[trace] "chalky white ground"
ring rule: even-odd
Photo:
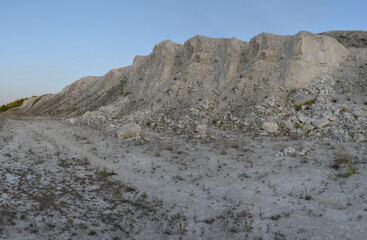
[[[367,231],[367,170],[367,142],[342,143],[331,140],[293,139],[283,137],[265,136],[254,138],[226,133],[215,139],[185,139],[142,129],[142,137],[123,141],[112,134],[85,127],[80,127],[49,120],[6,120],[0,119],[0,239],[188,239],[295,239],[364,239]],[[339,170],[331,168],[336,154],[349,154],[356,173],[348,177],[342,177]]]

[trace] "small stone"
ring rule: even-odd
[[[347,119],[351,119],[352,117],[352,115],[348,112],[344,112],[343,115],[344,118]]]
[[[276,155],[274,156],[279,157],[284,156],[284,153],[280,151],[277,151]]]
[[[272,133],[277,132],[278,128],[278,124],[277,124],[273,122],[264,122],[263,125],[263,129],[267,132]]]
[[[354,138],[357,142],[361,142],[365,141],[365,137],[361,134],[357,133],[359,134],[356,134],[355,133]]]
[[[312,125],[317,128],[322,128],[328,125],[330,122],[329,120],[325,118],[323,118],[316,120],[312,120]]]
[[[207,125],[202,124],[197,126],[197,130],[198,134],[202,135],[206,134],[207,129]]]
[[[118,137],[121,138],[130,138],[135,137],[140,135],[141,128],[138,124],[132,123],[134,124],[127,124],[123,126],[116,132]]]
[[[362,114],[360,110],[356,110],[352,112],[353,116],[357,118],[362,116]]]
[[[72,118],[71,118],[67,120],[69,121],[69,123],[73,125],[76,123],[76,119]]]
[[[305,116],[301,115],[298,117],[298,121],[303,123],[307,122],[307,118]]]

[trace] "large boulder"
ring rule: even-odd
[[[138,124],[132,123],[133,124],[128,124],[124,125],[118,130],[116,132],[118,137],[121,138],[132,138],[140,135],[141,129],[141,128]]]

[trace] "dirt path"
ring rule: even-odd
[[[269,137],[253,139],[246,137],[235,138],[231,137],[213,140],[192,139],[188,141],[177,137],[143,131],[145,139],[119,140],[113,135],[88,128],[73,126],[53,121],[26,121],[0,120],[1,127],[0,144],[1,183],[0,210],[3,214],[0,223],[0,239],[52,239],[55,235],[60,239],[242,239],[248,237],[252,239],[363,239],[367,230],[367,204],[366,165],[367,147],[365,143],[349,144],[330,141],[295,140],[291,141]]]

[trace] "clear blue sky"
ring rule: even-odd
[[[135,55],[149,55],[155,44],[168,39],[181,43],[196,35],[203,35],[213,37],[235,37],[245,41],[262,32],[278,34],[294,34],[303,29],[315,33],[331,30],[367,30],[367,0],[320,0],[316,1],[280,0],[276,1],[272,0],[228,0],[224,1],[208,0],[137,0],[133,1],[111,0],[0,0],[0,105],[18,98],[58,92],[65,86],[84,76],[92,75],[99,76],[114,68],[131,65]]]

